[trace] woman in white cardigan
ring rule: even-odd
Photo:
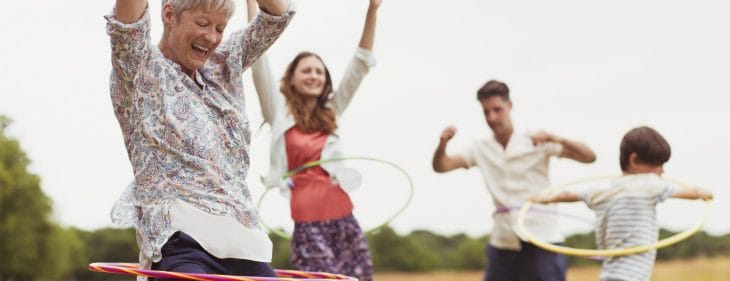
[[[291,216],[295,223],[290,262],[298,270],[331,272],[356,277],[361,281],[372,281],[372,263],[366,239],[357,221],[352,214],[353,204],[345,190],[351,187],[337,183],[337,176],[342,170],[342,164],[331,162],[299,172],[284,183],[282,175],[310,161],[335,158],[342,156],[336,120],[345,110],[362,80],[374,63],[371,53],[374,39],[377,10],[382,0],[370,0],[364,27],[359,45],[337,89],[333,89],[330,74],[320,57],[313,53],[305,52],[298,54],[290,64],[280,81],[275,80],[271,74],[266,56],[262,56],[253,66],[252,73],[261,105],[264,122],[271,124],[270,172],[263,182],[269,187],[290,187],[286,190],[290,197]],[[257,11],[254,0],[248,0],[249,11]],[[249,12],[249,19],[256,15]]]

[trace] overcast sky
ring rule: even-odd
[[[501,79],[510,85],[514,103],[513,118],[519,128],[542,129],[590,144],[599,157],[596,163],[587,166],[560,159],[552,162],[551,178],[555,184],[592,176],[618,173],[618,144],[625,131],[642,124],[654,127],[671,142],[673,155],[665,167],[666,175],[708,188],[715,193],[714,214],[706,228],[715,235],[730,232],[730,223],[720,215],[730,213],[730,189],[727,179],[730,136],[730,82],[730,39],[728,35],[730,2],[723,0],[671,1],[596,1],[574,0],[536,1],[480,0],[384,0],[380,10],[374,52],[379,62],[364,81],[353,102],[339,122],[347,155],[383,158],[400,164],[413,178],[416,188],[412,204],[392,225],[401,233],[422,228],[446,234],[462,232],[479,236],[491,229],[493,205],[477,169],[435,175],[429,164],[442,128],[454,124],[459,130],[449,150],[455,152],[465,148],[475,139],[490,136],[474,91],[490,78]],[[32,161],[31,170],[42,177],[42,187],[54,202],[55,218],[62,223],[88,229],[110,226],[109,210],[132,176],[118,124],[114,117],[109,96],[110,48],[103,15],[110,12],[114,1],[64,1],[30,0],[7,2],[0,11],[0,105],[0,113],[15,119],[7,134],[18,139]],[[299,0],[297,15],[286,32],[268,53],[276,76],[300,50],[316,51],[324,58],[337,83],[358,42],[368,0]],[[366,187],[354,194],[357,215],[366,229],[382,220],[381,210],[396,210],[407,189],[404,180],[394,177],[391,184]],[[688,228],[701,217],[702,204],[668,201],[660,210],[661,225],[677,230]],[[268,168],[268,128],[253,126],[252,163],[249,186],[257,198],[264,190],[257,180]],[[264,203],[264,218],[271,224],[290,227],[289,211],[284,200],[273,196]],[[251,124],[261,124],[260,111],[249,75],[244,76]],[[236,1],[237,10],[225,33],[244,26],[245,1]],[[160,37],[159,1],[151,1],[154,42]],[[591,215],[587,210],[576,209],[578,215]]]

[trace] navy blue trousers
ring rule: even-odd
[[[498,249],[490,245],[487,246],[487,252],[488,262],[483,281],[565,281],[568,261],[567,256],[544,250],[524,241],[521,244],[521,251],[508,250]]]
[[[276,274],[271,266],[267,263],[241,259],[226,258],[220,259],[207,253],[193,238],[182,232],[176,232],[161,249],[162,255],[162,259],[158,262],[152,264],[152,269],[185,273],[193,273],[216,274],[248,276],[276,277]],[[155,279],[161,281],[174,280],[172,279]]]

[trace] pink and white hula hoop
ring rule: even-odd
[[[87,268],[91,271],[106,273],[147,276],[147,277],[173,279],[203,281],[305,281],[319,281],[342,280],[357,281],[356,278],[344,275],[321,272],[310,272],[290,270],[275,270],[278,277],[263,277],[241,276],[226,275],[191,273],[184,273],[165,271],[140,269],[137,263],[91,263]]]

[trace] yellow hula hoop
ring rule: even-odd
[[[629,255],[645,252],[654,249],[658,249],[669,246],[685,239],[700,231],[710,216],[711,210],[711,200],[707,200],[703,217],[696,225],[684,231],[669,237],[660,240],[653,244],[624,248],[602,249],[582,249],[556,245],[545,242],[537,238],[527,231],[524,223],[526,214],[533,204],[533,201],[527,201],[522,207],[518,215],[518,228],[528,241],[536,246],[546,250],[566,255],[583,257],[598,256],[609,257]],[[552,186],[542,191],[546,193],[565,187],[587,182],[599,180],[616,178],[619,176],[600,176],[598,177],[593,177],[580,180],[557,186]],[[663,178],[663,179],[684,186],[688,186],[684,183],[675,179]]]

